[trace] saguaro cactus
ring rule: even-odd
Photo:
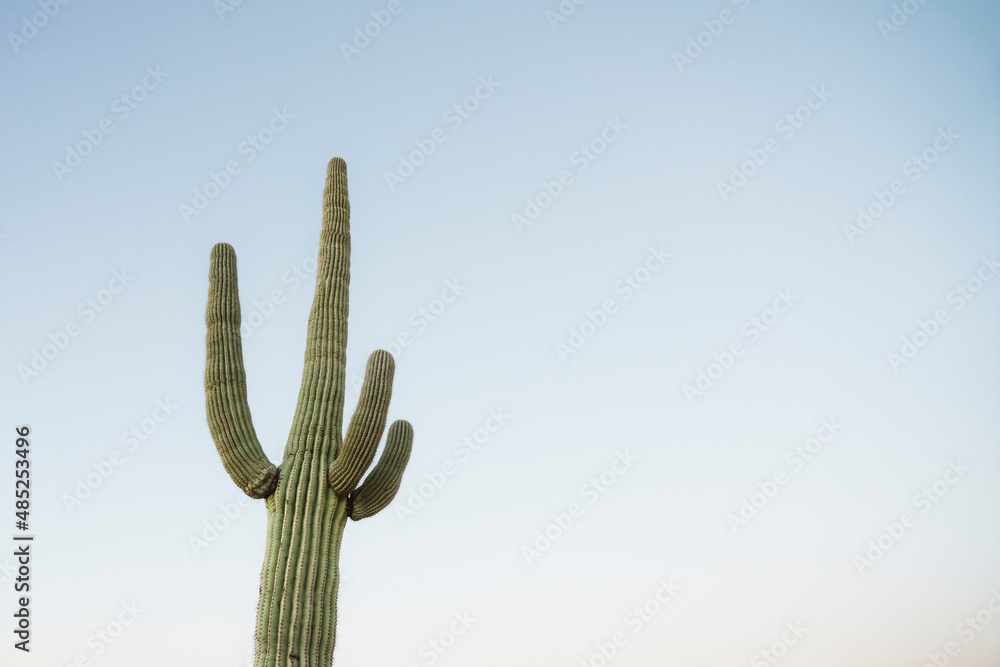
[[[346,164],[336,157],[327,166],[316,290],[309,320],[303,375],[297,406],[281,465],[274,466],[264,453],[253,427],[248,403],[240,333],[241,318],[234,249],[222,242],[211,250],[209,297],[206,316],[207,330],[206,399],[208,425],[228,475],[249,497],[265,499],[267,514],[266,550],[261,575],[255,639],[255,667],[328,667],[332,662],[335,638],[339,548],[348,517],[356,521],[374,515],[389,504],[397,492],[410,452],[413,433],[410,423],[399,419],[390,426],[383,455],[362,484],[357,485],[373,460],[385,427],[394,371],[393,356],[378,349],[368,359],[361,396],[346,433],[342,438],[348,308],[350,241]]]

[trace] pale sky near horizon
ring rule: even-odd
[[[347,526],[342,549],[336,665],[592,667],[619,666],[921,667],[948,649],[955,667],[995,667],[1000,651],[1000,515],[1000,293],[999,6],[992,2],[803,3],[718,0],[704,3],[507,2],[212,3],[17,2],[0,6],[4,160],[0,161],[1,411],[6,431],[0,541],[13,546],[14,426],[31,427],[32,652],[16,651],[8,629],[0,663],[33,667],[210,665],[243,667],[251,646],[267,520],[262,502],[241,498],[210,439],[204,411],[205,313],[210,247],[226,240],[237,252],[249,401],[266,454],[279,461],[295,408],[313,288],[325,166],[336,155],[348,162],[352,235],[348,371],[357,380],[372,349],[389,348],[397,362],[390,416],[414,425],[413,453],[397,499],[382,514]],[[15,606],[10,555],[0,555],[0,611],[9,622]],[[345,425],[359,394],[348,380]]]

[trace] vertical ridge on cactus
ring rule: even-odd
[[[229,244],[217,243],[211,250],[206,326],[206,411],[209,428],[225,469],[235,484],[251,497],[264,499],[267,512],[267,532],[255,634],[255,667],[328,667],[332,664],[336,627],[336,602],[339,583],[339,551],[347,519],[362,520],[386,508],[397,492],[412,448],[413,430],[409,422],[400,419],[390,425],[383,454],[362,484],[357,486],[374,459],[386,423],[394,373],[394,360],[388,352],[376,349],[368,359],[362,393],[346,433],[342,436],[350,269],[350,211],[345,162],[334,157],[327,167],[316,289],[309,319],[302,381],[294,417],[280,466],[273,465],[265,454],[254,429],[248,402],[240,330],[241,321],[235,251]]]

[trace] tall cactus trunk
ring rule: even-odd
[[[347,519],[359,520],[374,515],[389,504],[397,492],[410,452],[413,433],[410,423],[399,419],[390,426],[383,455],[362,484],[357,486],[373,459],[385,427],[395,366],[390,353],[377,349],[369,358],[359,401],[345,436],[341,434],[345,384],[350,246],[346,167],[342,159],[335,158],[328,164],[315,296],[309,320],[303,375],[296,411],[281,465],[275,467],[267,458],[257,438],[250,416],[242,354],[235,251],[224,242],[212,247],[207,322],[206,406],[209,427],[225,468],[233,480],[249,497],[265,499],[268,519],[265,557],[261,573],[255,644],[255,667],[329,667],[332,662],[335,639],[340,544]]]
[[[280,667],[284,665],[327,666],[332,662],[339,576],[338,555],[347,518],[346,501],[326,492],[321,484],[302,490],[305,498],[314,493],[321,497],[314,503],[300,501],[294,481],[287,484],[283,481],[267,502],[268,531],[264,562],[261,573],[261,593],[258,607],[255,641],[255,667]],[[300,470],[310,465],[308,456],[302,456]],[[305,481],[304,487],[314,486]]]

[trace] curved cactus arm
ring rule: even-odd
[[[398,491],[404,471],[409,459],[413,437],[413,429],[410,423],[404,420],[398,420],[390,426],[385,449],[377,464],[359,488],[348,497],[348,513],[351,519],[357,521],[376,514],[389,505]]]
[[[373,460],[384,430],[391,396],[394,371],[394,361],[390,353],[383,350],[377,350],[370,355],[366,367],[365,377],[357,407],[351,419],[343,445],[331,465],[328,474],[330,488],[339,495],[354,490]]]
[[[207,358],[205,374],[206,402],[208,425],[226,470],[239,488],[252,498],[265,498],[273,492],[278,480],[278,471],[264,453],[254,429],[247,400],[246,381],[240,333],[241,314],[238,294],[236,256],[232,246],[219,242],[211,250],[209,298],[206,313],[207,335]]]

